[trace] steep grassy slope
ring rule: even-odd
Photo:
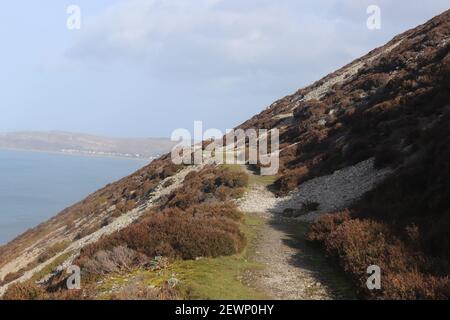
[[[416,152],[414,145],[421,131],[433,125],[435,120],[441,115],[448,104],[449,42],[450,37],[449,10],[423,25],[397,36],[384,46],[374,50],[365,56],[303,89],[274,103],[261,113],[239,126],[243,128],[278,128],[281,132],[281,159],[282,169],[278,183],[280,192],[290,191],[307,178],[330,173],[335,170],[361,161],[375,155],[385,164],[407,159]]]
[[[282,146],[281,156],[282,170],[276,183],[278,193],[283,194],[295,188],[308,179],[351,165],[373,156],[378,168],[389,166],[396,171],[393,175],[351,208],[348,212],[316,222],[310,235],[311,240],[321,243],[327,251],[359,284],[362,296],[377,298],[402,298],[406,299],[425,298],[449,298],[450,244],[450,182],[449,170],[450,162],[449,128],[450,122],[450,10],[423,25],[399,35],[386,45],[293,95],[276,102],[262,113],[243,124],[242,128],[261,127],[280,129]],[[368,291],[365,285],[367,265],[377,264],[382,268],[384,284],[382,291]]]
[[[34,228],[29,230],[6,245],[0,247],[0,280],[8,282],[22,275],[25,271],[30,269],[64,249],[62,243],[68,245],[73,242],[85,238],[100,229],[107,226],[131,210],[142,206],[145,207],[146,203],[152,196],[157,187],[163,182],[182,168],[173,164],[168,156],[159,159],[128,177],[107,186],[91,195],[82,201],[64,210],[56,216]],[[59,247],[59,251],[54,249]]]
[[[210,257],[231,256],[239,253],[245,248],[247,239],[241,231],[243,215],[230,200],[241,195],[248,181],[246,173],[216,166],[205,166],[196,172],[192,171],[183,177],[180,184],[176,188],[168,189],[175,184],[167,185],[164,190],[172,190],[162,195],[135,220],[99,237],[92,241],[89,235],[80,240],[85,240],[72,251],[60,256],[42,269],[33,273],[31,278],[22,277],[19,282],[7,284],[4,297],[10,299],[17,298],[23,299],[32,298],[98,298],[96,284],[103,281],[112,274],[129,272],[135,269],[151,270],[162,261],[172,264],[180,260],[194,260],[200,257]],[[68,275],[61,269],[55,268],[60,264],[75,264],[82,269],[83,288],[76,297],[65,286]],[[150,298],[162,297],[177,298],[177,293],[169,282],[163,282],[160,287],[154,288],[145,287],[145,297]],[[143,298],[138,293],[141,289],[136,287],[134,292],[127,294],[127,298]],[[42,292],[38,297],[34,297],[34,292]],[[34,281],[39,281],[42,285],[36,286]],[[100,231],[110,226],[104,226]],[[174,177],[179,177],[179,172]],[[166,180],[164,185],[171,180]]]

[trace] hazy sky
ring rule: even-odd
[[[47,0],[33,1],[15,0],[2,2],[0,10],[0,87],[0,131],[35,130],[60,130],[119,136],[169,136],[175,128],[192,128],[194,120],[203,120],[206,127],[231,128],[263,109],[275,100],[291,93],[389,40],[398,33],[424,22],[449,7],[448,0],[407,1],[381,0],[316,0],[312,1],[284,0],[84,0],[61,1]],[[369,30],[366,26],[366,7],[372,3],[381,7],[382,30]],[[67,8],[71,3],[81,7],[81,29],[69,31],[66,26]]]

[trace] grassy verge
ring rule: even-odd
[[[309,223],[305,222],[292,222],[288,223],[282,223],[288,236],[286,240],[289,246],[299,249],[307,266],[319,273],[326,283],[328,287],[336,299],[357,299],[355,287],[352,282],[343,271],[337,268],[333,262],[328,259],[320,248],[312,245],[305,240],[306,234],[309,229]]]
[[[184,294],[187,298],[194,299],[263,299],[267,297],[246,285],[242,275],[247,270],[257,269],[261,267],[258,263],[252,262],[249,258],[256,235],[259,228],[263,223],[263,220],[253,215],[246,215],[245,220],[242,226],[242,230],[245,234],[248,241],[248,244],[242,253],[233,256],[221,257],[212,259],[208,258],[195,261],[180,261],[172,265],[169,270],[176,274],[183,283]]]
[[[273,175],[264,176],[258,175],[251,175],[249,181],[250,184],[255,184],[259,185],[268,186],[272,185],[277,179],[277,176]]]
[[[101,285],[100,291],[105,293],[98,296],[107,300],[112,288],[116,288],[133,281],[133,279],[139,279],[144,282],[147,286],[153,286],[160,287],[167,281],[173,277],[181,281],[178,287],[182,298],[187,299],[215,299],[219,300],[230,299],[236,300],[243,299],[267,299],[268,297],[258,292],[246,284],[243,275],[246,270],[254,270],[262,267],[257,263],[249,260],[249,258],[256,235],[259,229],[263,225],[263,220],[253,215],[246,215],[241,227],[247,238],[248,243],[245,249],[241,253],[231,256],[227,256],[215,258],[203,258],[196,260],[178,260],[171,263],[166,269],[153,271],[143,270],[136,270],[135,272],[125,275],[116,275],[109,278]]]
[[[249,177],[249,185],[259,185],[268,187],[269,186],[273,185],[273,183],[277,180],[277,176],[275,175],[270,175],[264,176],[257,174],[250,174]],[[221,166],[237,172],[243,172],[243,165],[235,164],[222,164]]]

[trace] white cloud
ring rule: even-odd
[[[239,77],[246,80],[250,74],[262,73],[283,75],[297,65],[312,62],[327,54],[327,47],[340,54],[346,54],[346,47],[337,43],[335,26],[322,17],[299,13],[295,15],[284,6],[277,6],[275,1],[262,1],[250,10],[245,10],[235,1],[227,0],[227,4],[219,0],[202,0],[190,1],[172,0],[133,0],[111,7],[101,16],[86,24],[77,43],[67,51],[67,57],[73,60],[101,63],[108,63],[120,61],[151,71],[151,75],[174,80],[187,77],[202,79]]]
[[[105,64],[111,67],[111,63],[121,63],[140,69],[151,77],[177,84],[185,82],[208,82],[217,87],[220,83],[226,88],[237,87],[263,79],[266,88],[277,86],[293,87],[295,81],[299,85],[318,77],[381,44],[403,28],[397,22],[402,20],[417,23],[425,5],[407,6],[398,2],[385,0],[373,1],[317,0],[308,4],[302,1],[290,0],[191,0],[127,0],[112,6],[101,15],[86,23],[79,39],[65,54],[70,60],[92,64]],[[377,34],[368,32],[365,27],[366,6],[377,1],[387,16],[383,21],[387,27]],[[440,9],[443,1],[429,0],[426,5]],[[392,25],[397,23],[399,30],[392,31]]]

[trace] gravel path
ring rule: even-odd
[[[333,292],[327,280],[308,260],[308,252],[301,246],[295,245],[289,230],[289,222],[284,218],[280,218],[280,213],[287,208],[300,209],[303,201],[312,201],[320,203],[318,210],[295,219],[289,219],[291,224],[301,221],[312,221],[318,218],[322,213],[338,210],[346,207],[380,182],[389,172],[388,170],[376,171],[373,167],[373,158],[353,166],[337,171],[331,175],[313,179],[304,183],[297,189],[285,197],[277,198],[263,186],[254,184],[244,197],[237,203],[241,211],[255,213],[264,218],[267,222],[259,234],[256,243],[253,259],[262,264],[264,268],[249,275],[249,280],[256,287],[275,299],[330,299],[343,298]]]
[[[252,259],[257,262],[263,265],[263,269],[252,272],[247,281],[251,283],[259,290],[263,291],[269,296],[275,299],[290,300],[319,300],[334,299],[334,296],[324,280],[320,279],[320,274],[316,271],[311,270],[304,260],[305,257],[300,248],[296,248],[288,244],[292,239],[288,236],[288,232],[284,227],[283,223],[278,224],[269,218],[257,237],[257,244]]]
[[[336,171],[333,174],[312,179],[304,183],[297,189],[291,192],[285,197],[276,197],[262,186],[254,186],[241,201],[238,202],[240,210],[244,212],[281,213],[286,209],[301,209],[304,202],[317,202],[319,206],[317,210],[303,216],[297,219],[305,221],[314,221],[320,214],[344,209],[385,178],[391,171],[387,169],[381,170],[375,170],[373,166],[373,159],[369,159],[352,166]]]

